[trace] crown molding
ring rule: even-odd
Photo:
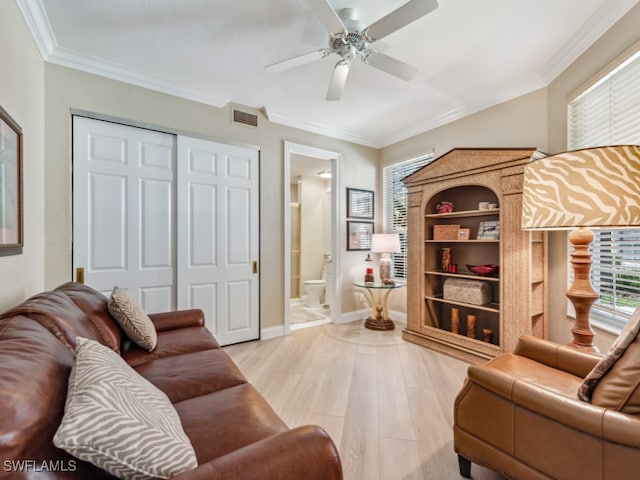
[[[360,135],[342,130],[327,128],[327,126],[311,122],[301,121],[269,110],[265,108],[266,116],[271,122],[312,133],[350,142],[369,147],[378,148],[382,147],[379,140],[371,137]]]
[[[581,29],[577,31],[539,71],[539,74],[547,85],[554,80],[623,16],[640,1],[638,0],[610,0],[603,3],[600,7],[583,25]]]
[[[45,10],[41,0],[15,0],[21,12],[39,50],[43,59],[47,60],[48,56],[54,51],[57,46],[57,41]]]
[[[63,48],[57,47],[46,60],[51,63],[86,72],[92,74],[159,92],[220,108],[224,107],[231,99],[227,96],[213,95],[209,93],[191,88],[183,88],[174,83],[151,76],[144,72],[134,70],[102,59],[81,54]]]

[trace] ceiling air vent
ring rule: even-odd
[[[258,119],[257,115],[242,111],[237,109],[233,109],[233,122],[253,127],[258,127]]]

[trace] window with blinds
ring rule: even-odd
[[[569,150],[600,146],[622,144],[640,144],[640,51],[637,52],[587,89],[568,104],[568,146]],[[640,307],[640,229],[620,229],[611,231],[595,230],[595,239],[592,245],[592,259],[591,280],[600,297],[594,306],[592,311],[600,320],[617,327],[622,327],[636,308]]]
[[[433,160],[433,155],[429,155],[409,160],[383,168],[383,229],[385,233],[399,233],[401,248],[401,253],[392,255],[394,278],[406,278],[407,274],[407,191],[401,180],[426,165]]]

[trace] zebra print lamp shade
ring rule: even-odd
[[[594,332],[590,329],[589,314],[591,306],[599,297],[590,283],[591,254],[588,249],[595,235],[588,227],[612,228],[626,228],[640,226],[640,146],[624,145],[593,148],[568,152],[533,161],[525,166],[522,208],[522,229],[530,230],[574,229],[568,237],[574,248],[570,258],[574,269],[574,280],[566,295],[572,302],[576,311],[576,322],[572,329],[573,339],[570,345],[584,350],[597,351],[593,343]]]
[[[610,228],[636,226],[640,225],[640,146],[627,145],[595,148],[573,151],[543,158],[532,162],[525,167],[523,191],[523,207],[522,228],[545,230],[595,226]]]

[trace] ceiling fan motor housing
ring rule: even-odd
[[[349,61],[356,57],[358,53],[362,53],[367,48],[368,44],[362,32],[366,26],[359,20],[358,10],[352,8],[340,9],[338,13],[346,28],[346,32],[341,32],[332,34],[329,40],[329,46],[332,51],[338,53],[344,60]]]

